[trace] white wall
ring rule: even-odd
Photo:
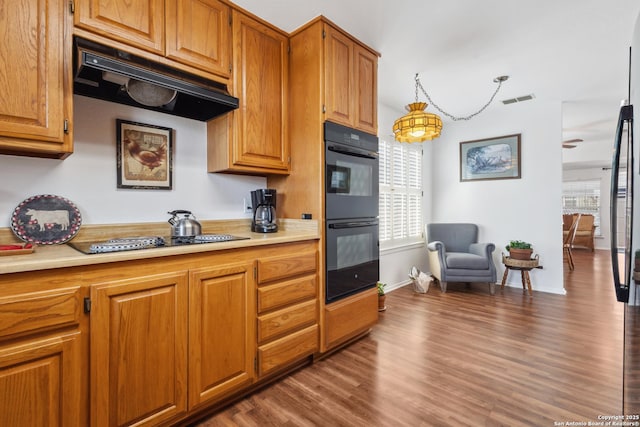
[[[179,209],[191,210],[198,219],[222,219],[243,218],[251,216],[243,213],[243,198],[248,197],[251,190],[264,187],[266,182],[265,178],[234,175],[207,173],[206,148],[206,123],[79,96],[74,96],[75,149],[73,154],[64,160],[39,159],[15,156],[0,155],[0,180],[5,183],[0,190],[0,227],[9,227],[11,213],[22,200],[38,194],[53,194],[67,198],[80,209],[84,224],[100,224],[166,221],[169,217],[167,211]],[[174,128],[174,177],[172,190],[146,190],[118,189],[116,179],[116,118]]]
[[[432,221],[437,222],[472,222],[480,225],[480,240],[496,243],[494,259],[499,270],[498,281],[502,278],[503,267],[500,254],[505,251],[504,246],[512,239],[524,240],[533,243],[535,253],[539,254],[542,268],[531,271],[533,289],[555,293],[564,293],[563,278],[561,198],[562,171],[561,134],[561,103],[545,103],[535,100],[509,106],[497,105],[467,122],[445,123],[441,138],[430,142],[433,146],[432,174]],[[522,166],[520,179],[467,182],[459,182],[459,142],[488,138],[518,133],[522,135],[521,156]],[[508,284],[521,287],[520,275],[514,272],[509,275]]]

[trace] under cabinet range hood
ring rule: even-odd
[[[164,64],[157,63],[120,50],[75,37],[74,42],[74,62],[75,66],[74,85],[74,94],[105,100],[202,121],[206,121],[238,108],[238,99],[229,95],[225,85],[174,69]]]

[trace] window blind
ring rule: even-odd
[[[380,240],[382,247],[399,246],[419,242],[423,240],[422,231],[423,227],[422,212],[422,146],[415,144],[403,144],[395,142],[389,142],[381,139],[379,142],[380,168],[379,172],[380,194],[379,206]]]

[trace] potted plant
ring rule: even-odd
[[[520,260],[530,260],[533,251],[532,244],[524,241],[518,240],[511,240],[509,244],[505,247],[509,254],[510,258]]]
[[[385,289],[386,284],[379,281],[377,282],[378,300],[378,311],[382,311],[386,310],[385,301],[386,297],[384,287]]]

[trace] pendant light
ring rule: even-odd
[[[488,102],[478,111],[468,116],[462,117],[457,117],[445,112],[436,105],[424,89],[416,72],[415,79],[415,102],[407,105],[408,114],[401,117],[394,122],[393,129],[396,141],[410,143],[431,140],[440,136],[442,128],[442,119],[437,115],[424,111],[428,104],[417,100],[419,87],[427,99],[436,109],[444,115],[455,121],[460,120],[468,120],[484,111],[493,101],[503,82],[507,80],[509,76],[503,76],[497,77],[493,80],[498,86]]]

